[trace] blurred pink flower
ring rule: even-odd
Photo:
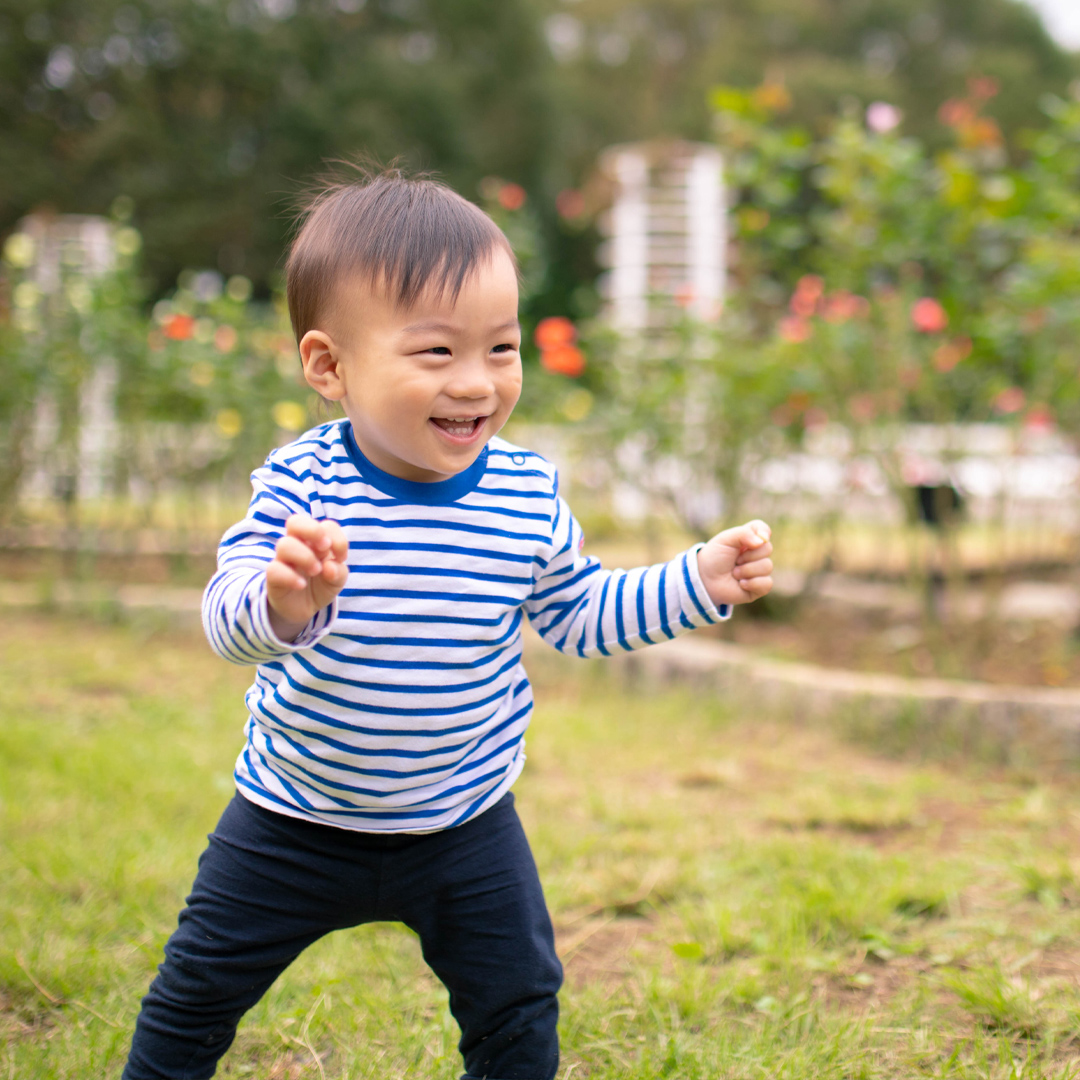
[[[998,79],[992,76],[980,75],[975,75],[968,78],[968,87],[970,95],[979,100],[987,100],[997,95],[1000,90],[1000,83]]]
[[[975,110],[970,102],[959,99],[948,99],[938,109],[938,119],[947,126],[954,127],[970,124],[975,118]]]
[[[901,110],[895,106],[885,102],[878,101],[869,105],[866,111],[866,119],[867,127],[872,131],[879,134],[884,134],[898,127],[902,120],[903,114]]]
[[[866,393],[860,393],[852,396],[848,401],[848,408],[852,418],[858,422],[863,423],[871,421],[875,418],[877,411],[876,403],[872,394]]]
[[[1051,431],[1055,425],[1055,419],[1052,411],[1047,405],[1036,404],[1030,408],[1024,418],[1024,427],[1037,432]]]
[[[825,298],[823,316],[826,321],[832,323],[844,323],[854,318],[864,316],[869,313],[869,303],[865,298],[844,290],[840,290]]]
[[[933,298],[923,297],[914,303],[911,310],[912,323],[917,331],[923,333],[940,333],[948,327],[948,316],[940,302]]]
[[[789,315],[780,321],[778,330],[781,337],[784,341],[791,343],[803,343],[812,335],[812,327],[806,319],[797,315]]]
[[[566,219],[575,219],[581,217],[585,211],[585,199],[582,193],[576,189],[565,189],[556,195],[556,209],[559,215]]]
[[[1025,393],[1021,388],[1013,386],[1001,391],[994,399],[993,407],[996,412],[1005,415],[1016,413],[1024,406],[1026,399]]]

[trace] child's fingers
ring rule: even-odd
[[[297,539],[309,545],[320,554],[331,549],[331,540],[327,533],[326,522],[316,521],[308,515],[300,514],[293,514],[286,522],[286,535]]]
[[[748,548],[742,551],[736,559],[736,566],[740,566],[759,559],[770,556],[774,550],[771,542],[766,542],[765,544],[754,548]]]
[[[297,591],[306,587],[308,583],[308,578],[298,573],[284,562],[274,560],[267,567],[266,575],[268,588],[271,594]]]
[[[751,542],[746,546],[753,547],[758,547],[762,544],[767,543],[771,538],[771,528],[763,521],[758,518],[749,522],[743,528],[749,531]]]
[[[324,527],[325,533],[330,541],[330,552],[333,559],[339,563],[345,563],[348,555],[348,542],[345,534],[339,523],[332,519],[327,519],[319,523]]]
[[[322,568],[322,561],[307,543],[294,536],[285,536],[278,540],[275,546],[275,562],[283,563],[297,574],[304,575],[309,578],[319,573]]]
[[[749,596],[751,600],[759,599],[769,593],[772,589],[773,583],[771,576],[761,576],[738,582],[740,586]]]
[[[757,578],[770,577],[773,571],[773,563],[771,559],[764,558],[738,566],[733,570],[732,576],[737,580],[743,582]]]
[[[321,575],[324,581],[336,589],[342,588],[348,579],[349,571],[347,563],[338,561],[333,558],[327,557],[323,562]]]

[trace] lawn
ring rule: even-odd
[[[623,669],[566,660],[532,648],[538,704],[517,801],[540,864],[566,968],[560,1078],[732,1078],[1069,1077],[1080,1074],[1080,796],[1074,776],[992,771],[972,763],[899,760],[845,742],[832,730],[669,692],[653,695],[622,685]],[[195,633],[19,614],[0,631],[0,1079],[118,1077],[134,1017],[182,901],[207,833],[231,794],[231,764],[240,744],[247,673],[215,660]],[[444,992],[423,967],[415,937],[397,925],[377,925],[331,936],[305,954],[248,1016],[218,1075],[267,1079],[453,1078],[461,1072]]]

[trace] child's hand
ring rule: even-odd
[[[270,623],[282,641],[293,641],[318,611],[330,604],[343,587],[348,577],[347,555],[348,544],[341,526],[334,520],[317,521],[305,515],[295,514],[286,521],[286,535],[277,542],[274,559],[266,570]]]
[[[772,588],[773,563],[769,557],[772,553],[771,530],[767,524],[758,520],[717,533],[698,553],[699,573],[714,605],[747,603],[766,595]]]

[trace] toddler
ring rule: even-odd
[[[479,209],[437,182],[386,174],[336,184],[311,201],[286,264],[289,308],[307,382],[325,399],[341,403],[346,419],[321,425],[271,454],[254,476],[248,515],[225,534],[202,610],[207,637],[222,658],[258,668],[246,697],[246,741],[234,770],[237,790],[201,857],[194,885],[138,1017],[125,1080],[198,1080],[212,1076],[242,1017],[303,948],[332,931],[370,921],[401,921],[418,933],[425,960],[447,988],[468,1080],[553,1080],[559,1063],[556,1027],[561,970],[538,875],[509,790],[522,769],[533,696],[521,662],[523,617],[558,650],[588,658],[638,648],[729,617],[732,605],[759,598],[771,589],[770,530],[760,521],[729,529],[662,565],[609,572],[581,553],[582,531],[559,495],[557,472],[545,459],[497,437],[520,395],[521,373],[517,270],[506,236]]]

